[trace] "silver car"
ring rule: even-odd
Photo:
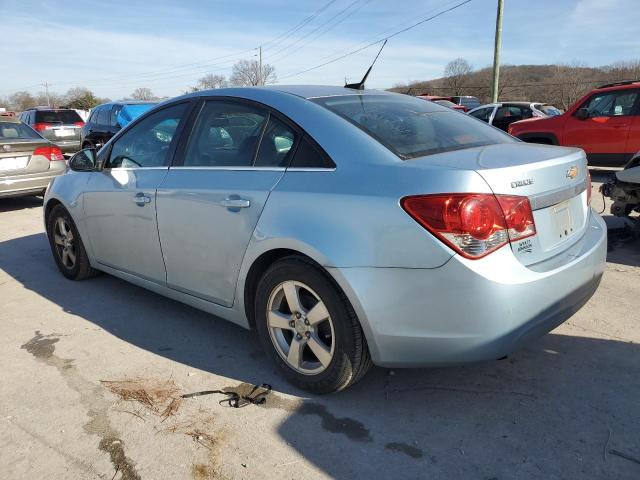
[[[15,117],[0,115],[0,197],[32,195],[42,195],[52,178],[63,173],[67,166],[61,150],[28,126]]]
[[[372,364],[393,367],[446,365],[502,358],[526,341],[546,333],[571,316],[591,297],[600,282],[606,256],[606,229],[602,219],[589,208],[590,182],[583,150],[523,143],[481,122],[438,105],[399,94],[334,87],[275,87],[201,91],[160,104],[119,132],[97,153],[85,149],[70,160],[71,171],[53,181],[45,197],[44,216],[53,255],[63,275],[78,280],[103,271],[257,331],[265,349],[292,383],[311,392],[324,393],[342,389],[362,378]]]

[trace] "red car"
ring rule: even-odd
[[[416,97],[418,98],[433,102],[452,109],[457,110],[464,112],[468,111],[467,107],[463,105],[459,105],[452,102],[450,97],[435,96],[427,95],[420,95]]]
[[[547,118],[533,118],[512,123],[508,130],[510,134],[527,142],[579,147],[585,151],[590,164],[613,166],[624,165],[636,153],[640,151],[640,81],[629,81],[605,85],[595,89],[578,101],[563,114]]]

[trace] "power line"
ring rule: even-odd
[[[405,32],[425,23],[435,19],[445,14],[463,6],[474,0],[466,0],[446,9],[441,11],[427,18],[417,22],[407,27],[397,31],[386,37],[370,43],[360,48],[353,50],[321,64],[306,69],[293,74],[287,75],[280,78],[289,78],[303,74],[312,71],[343,59],[384,41],[395,37]]]
[[[366,0],[360,7],[353,10],[333,24],[330,23],[337,18],[342,15],[362,0],[354,0],[346,7],[334,15],[307,34],[299,38],[290,44],[278,50],[272,54],[275,58],[271,59],[272,63],[293,54],[309,43],[325,33],[339,24],[354,13],[361,9],[365,4],[370,2],[372,0]],[[321,32],[316,36],[312,38],[296,49],[293,52],[285,53],[285,55],[278,55],[298,44],[306,38],[311,36],[327,25],[330,25],[327,29]]]
[[[331,0],[328,2],[309,16],[304,19],[295,26],[285,32],[277,37],[269,41],[263,43],[262,45],[265,51],[274,48],[276,45],[281,43],[313,20],[319,15],[332,5],[337,0]],[[270,44],[269,48],[265,46]]]

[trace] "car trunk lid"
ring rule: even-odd
[[[586,227],[588,211],[587,200],[588,172],[585,154],[581,149],[519,143],[493,145],[425,157],[419,161],[455,168],[474,170],[484,179],[495,194],[526,196],[530,200],[536,227],[536,235],[510,244],[514,254],[524,265],[532,265],[557,255],[571,246],[581,237]]]
[[[35,173],[47,171],[50,167],[49,162],[50,160],[41,155],[34,156],[33,154],[36,148],[50,146],[49,142],[42,139],[38,140],[24,139],[26,140],[13,140],[10,142],[0,141],[0,177],[18,175],[24,173]]]

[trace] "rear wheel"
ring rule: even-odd
[[[371,362],[365,338],[357,318],[345,296],[321,268],[302,257],[288,257],[273,264],[263,276],[258,285],[255,304],[257,330],[263,346],[272,359],[277,363],[289,381],[302,389],[315,393],[328,393],[343,389],[359,380],[371,366]]]
[[[62,274],[71,279],[76,280],[81,280],[95,275],[99,272],[90,266],[88,257],[78,231],[70,215],[62,205],[56,205],[50,212],[47,218],[47,233],[52,253],[58,267]]]

